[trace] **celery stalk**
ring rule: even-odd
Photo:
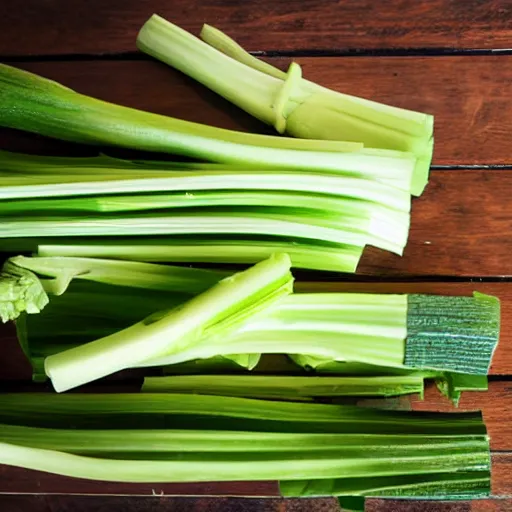
[[[70,141],[93,144],[107,144],[144,150],[171,153],[218,162],[272,166],[283,168],[297,169],[357,171],[358,169],[387,164],[391,168],[397,165],[409,170],[414,161],[404,157],[400,158],[395,155],[382,157],[348,152],[345,159],[345,150],[353,151],[354,145],[329,141],[307,142],[276,137],[243,133],[193,123],[116,105],[82,95],[55,82],[6,65],[0,65],[0,82],[3,100],[0,104],[0,122],[2,126],[29,131]]]
[[[363,455],[348,457],[342,452],[285,454],[279,453],[275,455],[264,453],[257,457],[245,453],[239,457],[235,457],[231,454],[209,458],[201,454],[197,457],[185,457],[180,453],[173,460],[131,459],[107,459],[79,456],[62,452],[0,443],[0,463],[68,476],[88,479],[125,482],[188,482],[211,481],[213,477],[216,481],[251,480],[300,479],[335,478],[347,473],[357,477],[402,475],[422,473],[444,473],[447,469],[454,472],[463,468],[476,471],[485,467],[487,455],[481,448],[472,450],[467,447],[466,452],[428,455],[410,455],[383,457],[377,460],[367,458]]]
[[[168,429],[170,424],[174,428],[207,429],[302,433],[329,433],[386,435],[429,436],[433,438],[486,436],[486,430],[479,412],[451,413],[433,413],[410,411],[394,411],[342,405],[258,400],[244,398],[186,394],[144,393],[105,393],[101,394],[83,393],[56,394],[50,393],[0,393],[0,421],[4,423],[47,428],[125,428],[127,423],[133,428]]]
[[[67,240],[56,243],[44,242],[37,246],[37,254],[41,256],[65,256],[110,258],[154,262],[221,263],[233,263],[252,264],[270,256],[274,252],[287,252],[291,259],[293,267],[342,272],[355,272],[363,251],[362,246],[314,244],[307,240],[294,240],[286,241],[263,239],[249,239],[245,238],[230,239],[208,238],[202,239],[174,237],[166,240],[133,238],[123,241],[116,240],[90,243],[86,240],[73,243]]]
[[[159,312],[128,328],[95,341],[48,357],[45,362],[45,370],[57,391],[61,392],[102,377],[163,353],[184,350],[206,327],[229,318],[237,313],[242,313],[253,304],[266,300],[272,302],[291,292],[292,277],[289,271],[290,261],[288,255],[276,255],[241,273],[225,278],[206,292],[195,297],[177,309]]]
[[[315,397],[358,396],[392,396],[416,393],[423,394],[424,380],[422,375],[370,377],[328,377],[253,375],[189,375],[185,376],[153,377],[145,377],[142,392],[155,393],[188,393],[275,399],[308,401]]]
[[[88,258],[44,257],[31,257],[18,256],[9,259],[10,263],[19,268],[29,270],[39,276],[45,276],[38,278],[46,292],[56,295],[60,295],[65,292],[73,279],[84,279],[113,285],[165,291],[182,292],[193,294],[202,292],[233,273],[228,272],[153,264],[135,262]]]
[[[428,170],[432,153],[432,116],[396,108],[334,92],[302,79],[298,65],[293,63],[287,74],[273,69],[269,66],[255,65],[253,59],[239,56],[244,51],[225,36],[207,25],[203,29],[202,36],[212,47],[158,16],[154,14],[143,26],[137,38],[137,45],[141,50],[189,75],[264,122],[274,126],[279,132],[310,139],[353,140],[374,148],[412,152],[416,158],[405,157],[410,163],[409,173],[414,171],[412,192],[420,195],[428,179]],[[222,51],[218,51],[214,46],[219,46]],[[230,56],[221,52],[226,51]]]

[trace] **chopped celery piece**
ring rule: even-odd
[[[333,141],[306,141],[232,131],[185,121],[112,104],[80,94],[55,82],[25,71],[5,65],[0,65],[0,81],[4,101],[0,105],[0,122],[2,126],[29,131],[43,135],[81,143],[98,144],[108,144],[137,149],[177,154],[217,162],[272,166],[293,169],[313,169],[319,171],[344,171],[386,165],[391,168],[400,166],[406,169],[411,165],[410,159],[395,156],[380,158],[373,155],[359,155],[352,144]]]
[[[254,59],[245,57],[245,52],[226,36],[208,26],[204,27],[201,35],[209,44],[204,42],[154,14],[143,26],[137,38],[137,45],[141,50],[189,75],[264,122],[273,126],[280,132],[307,139],[350,140],[360,142],[371,148],[381,148],[379,153],[384,159],[381,165],[385,165],[386,151],[393,150],[394,156],[406,163],[408,179],[414,174],[411,189],[413,193],[420,194],[426,184],[433,147],[432,141],[433,123],[432,116],[405,110],[338,93],[302,79],[299,66],[293,62],[287,74],[268,66],[256,64]],[[220,46],[220,51],[212,46]]]
[[[421,367],[479,375],[486,375],[499,339],[500,323],[500,301],[495,297],[475,292],[473,297],[447,297],[412,294],[408,296],[408,316],[407,327],[408,335],[404,362],[406,366],[413,368]]]
[[[258,310],[268,306],[292,291],[293,278],[290,273],[290,259],[285,253],[272,257],[243,272],[225,278],[208,290],[175,309],[157,312],[140,322],[120,331],[90,343],[49,356],[45,362],[45,370],[56,390],[61,392],[132,366],[167,352],[182,351],[193,343],[206,328],[224,321],[223,329],[218,329],[219,333],[229,328],[231,319],[237,315],[247,315],[251,308]]]
[[[233,272],[228,272],[135,262],[88,258],[46,257],[31,257],[17,256],[8,260],[19,268],[29,270],[39,276],[44,276],[39,278],[46,292],[56,295],[60,295],[65,292],[73,279],[84,279],[114,285],[165,291],[184,292],[191,295],[202,292],[214,285],[224,278],[230,276]]]
[[[41,283],[35,274],[27,269],[19,266],[9,259],[3,266],[0,272],[0,319],[4,322],[18,318],[24,312],[31,314],[38,313],[48,304],[49,299]]]
[[[424,378],[420,376],[344,377],[275,376],[269,375],[261,376],[233,375],[194,375],[190,376],[152,377],[146,377],[141,392],[180,393],[187,393],[245,397],[308,401],[315,397],[358,396],[392,396],[416,393],[423,394],[424,384]]]
[[[136,238],[116,240],[72,242],[65,240],[51,243],[37,240],[37,252],[39,256],[65,256],[110,258],[154,262],[223,263],[252,264],[265,258],[276,252],[287,252],[291,259],[293,267],[319,270],[343,272],[355,272],[363,251],[363,246],[317,244],[307,240],[292,239],[284,241],[279,240],[238,238],[234,239],[203,239],[174,237],[166,240],[146,238]]]

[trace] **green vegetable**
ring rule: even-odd
[[[207,25],[203,27],[201,35],[208,45],[157,15],[153,15],[143,26],[137,38],[138,48],[187,74],[262,121],[275,127],[278,132],[309,139],[348,140],[362,142],[368,147],[383,148],[379,154],[385,155],[387,150],[397,150],[407,152],[415,157],[403,156],[412,163],[414,174],[411,189],[414,194],[420,195],[428,180],[428,173],[433,147],[433,119],[430,115],[409,111],[335,92],[303,79],[300,67],[293,62],[287,73],[281,71],[248,55],[240,46],[219,31]]]
[[[377,152],[370,150],[357,151],[360,145],[333,141],[308,141],[236,132],[189,122],[116,105],[80,94],[51,80],[5,65],[0,65],[0,88],[2,92],[0,107],[0,125],[76,142],[92,144],[107,144],[143,150],[177,154],[211,161],[237,164],[279,167],[283,169],[307,169],[321,171],[363,172],[370,168],[410,171],[415,160],[398,152]]]
[[[187,394],[143,393],[66,394],[40,393],[2,393],[0,397],[0,422],[4,423],[47,428],[59,428],[124,429],[128,423],[131,429],[173,429],[285,432],[294,433],[319,433],[369,435],[399,435],[412,439],[418,435],[432,438],[477,437],[486,439],[486,430],[480,413],[431,413],[411,411],[394,411],[339,405],[258,400],[242,398]]]
[[[309,401],[315,397],[360,396],[392,396],[415,393],[423,394],[424,386],[424,377],[420,375],[401,376],[365,377],[311,377],[307,376],[239,375],[190,375],[186,376],[154,377],[145,377],[142,392],[155,393],[185,393],[277,399],[300,401]]]
[[[305,486],[323,494],[329,483],[332,493],[351,490],[353,495],[370,495],[392,486],[390,496],[400,488],[417,496],[430,493],[429,483],[438,483],[437,489],[459,491],[462,484],[467,481],[466,494],[481,492],[490,479],[489,441],[479,413],[456,414],[401,412],[333,405],[278,402],[227,397],[171,394],[72,394],[66,395],[21,393],[0,395],[0,419],[18,425],[0,425],[0,463],[7,464],[83,478],[135,482],[254,480],[278,479],[285,494],[306,494]]]
[[[179,164],[160,162],[130,162],[103,157],[92,158],[88,168],[87,159],[35,157],[0,152],[0,174],[5,174],[0,187],[0,217],[3,227],[2,238],[43,238],[62,237],[113,236],[134,235],[139,238],[156,235],[167,236],[168,243],[174,245],[176,237],[185,236],[191,237],[179,251],[185,261],[200,257],[203,252],[192,249],[189,244],[205,242],[205,238],[219,239],[234,237],[233,242],[240,246],[239,255],[230,257],[222,247],[207,252],[211,259],[256,261],[258,252],[254,247],[256,241],[247,238],[262,237],[265,241],[258,254],[268,256],[270,245],[279,244],[290,248],[299,264],[318,268],[350,270],[357,264],[356,257],[367,243],[401,254],[407,241],[409,226],[410,197],[407,192],[381,182],[334,172],[318,172],[307,170],[244,169],[207,164]],[[337,256],[337,263],[314,263],[315,250]],[[294,248],[293,240],[298,240],[301,246]],[[330,244],[329,250],[320,246]]]
[[[251,264],[266,258],[276,252],[287,252],[291,258],[293,267],[342,272],[355,272],[363,251],[363,247],[335,244],[321,244],[304,239],[272,240],[254,237],[249,239],[245,236],[241,238],[237,236],[237,239],[174,237],[170,239],[134,238],[126,239],[120,237],[114,240],[96,241],[75,241],[64,239],[52,242],[35,239],[35,246],[28,243],[41,256],[73,256],[127,259],[152,262],[225,263]],[[24,243],[14,241],[12,248],[13,253],[24,249]]]
[[[56,390],[61,392],[129,367],[161,354],[183,351],[211,327],[220,334],[226,335],[226,331],[248,316],[270,305],[292,291],[293,279],[289,271],[290,267],[289,256],[282,254],[268,259],[243,272],[223,279],[207,291],[195,297],[178,308],[158,312],[127,328],[95,341],[49,356],[45,361],[45,370]]]

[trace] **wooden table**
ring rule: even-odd
[[[245,48],[285,68],[292,58],[301,64],[306,77],[334,89],[434,114],[436,147],[430,183],[423,197],[414,201],[410,241],[403,257],[368,248],[357,275],[340,278],[338,283],[310,285],[319,289],[355,289],[381,291],[465,294],[475,289],[500,296],[503,306],[503,327],[500,345],[493,363],[489,393],[465,394],[460,409],[483,409],[492,439],[493,461],[492,500],[456,504],[369,500],[367,510],[383,512],[512,511],[512,377],[512,142],[512,0],[390,0],[382,3],[372,0],[44,0],[26,0],[4,5],[0,18],[0,60],[57,80],[83,93],[129,106],[222,127],[269,133],[268,128],[186,77],[136,52],[135,40],[138,29],[154,11],[196,34],[204,21],[213,24],[238,40]],[[0,468],[0,510],[41,511],[113,510],[134,511],[338,511],[335,500],[302,500],[211,498],[206,495],[277,496],[277,486],[274,482],[253,484],[128,485],[85,482],[4,467]],[[0,148],[48,154],[93,154],[94,149],[6,130],[0,131]],[[30,377],[9,327],[4,330],[0,377],[4,385]],[[446,410],[451,407],[430,389],[425,402],[407,398],[402,404],[417,409]],[[169,495],[194,495],[203,497],[177,498]],[[108,495],[99,498],[68,495]]]

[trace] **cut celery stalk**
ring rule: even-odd
[[[300,106],[303,110],[299,118],[301,122],[296,125],[289,118],[288,129],[294,136],[321,139],[351,138],[356,136],[367,145],[413,151],[417,157],[411,190],[414,195],[420,195],[428,181],[429,169],[433,151],[433,116],[384,104],[358,97],[336,92],[304,79],[299,84],[312,95]],[[204,24],[200,36],[209,45],[248,67],[285,82],[289,79],[289,74],[251,55],[227,35],[212,26]],[[312,124],[307,116],[313,113],[313,120],[320,118],[322,122]]]
[[[61,395],[50,393],[2,393],[0,397],[0,422],[5,423],[50,428],[125,428],[127,423],[133,428],[183,428],[202,429],[206,423],[208,429],[256,431],[310,433],[377,434],[382,435],[431,436],[433,440],[439,438],[473,437],[487,436],[480,412],[448,413],[434,413],[411,411],[394,411],[342,405],[258,400],[234,397],[225,397],[204,395],[152,393],[104,393],[100,394],[84,393],[73,393]]]
[[[296,220],[287,220],[271,213],[261,213],[257,214],[245,213],[238,214],[234,213],[221,214],[212,212],[208,215],[192,214],[176,216],[163,215],[135,216],[117,216],[113,218],[95,217],[91,216],[86,218],[64,216],[34,220],[25,218],[10,218],[4,222],[2,234],[4,238],[26,237],[105,236],[148,235],[182,235],[186,234],[197,235],[262,235],[281,238],[294,238],[360,246],[370,243],[379,246],[384,245],[399,253],[404,249],[400,242],[394,243],[379,239],[368,234],[369,219],[345,219],[345,225],[337,228],[319,226],[312,222],[304,224],[305,217],[296,217]]]
[[[414,172],[412,189],[415,194],[420,194],[425,185],[432,152],[432,116],[387,106],[334,92],[302,79],[298,65],[293,64],[287,74],[282,74],[278,70],[269,72],[268,66],[263,69],[251,59],[235,60],[243,50],[236,50],[234,59],[225,54],[154,14],[143,26],[137,38],[137,45],[141,50],[189,75],[264,122],[274,126],[281,133],[285,131],[294,136],[313,139],[351,140],[361,142],[370,147],[413,152],[415,159],[403,153],[410,163],[409,173]],[[219,39],[225,41],[230,39],[206,26],[201,36],[214,46]],[[237,43],[221,44],[223,50]]]
[[[9,178],[3,178],[0,188],[0,200],[31,198],[74,196],[106,194],[117,194],[179,191],[184,192],[214,190],[259,190],[298,192],[317,194],[325,194],[329,197],[334,196],[370,201],[399,211],[410,212],[410,195],[404,191],[388,185],[374,181],[340,175],[309,172],[278,171],[270,169],[263,170],[170,171],[166,172],[167,177],[152,177],[144,178],[144,174],[139,174],[138,178],[115,174],[109,175],[107,169],[103,175],[91,174],[70,175],[65,179],[59,175],[38,175],[35,179],[24,176],[16,176]]]
[[[19,268],[29,270],[39,276],[46,276],[38,278],[46,292],[56,295],[60,295],[65,292],[73,279],[84,279],[114,285],[165,291],[184,292],[192,295],[203,292],[210,287],[232,274],[231,272],[209,270],[135,262],[88,258],[44,257],[31,257],[18,256],[9,259],[11,263]]]
[[[394,455],[377,459],[369,457],[363,453],[349,457],[343,451],[294,453],[263,453],[259,456],[251,456],[250,452],[238,457],[230,454],[208,457],[204,454],[194,457],[187,457],[180,453],[169,460],[107,459],[79,456],[62,452],[0,443],[0,463],[73,477],[99,480],[125,482],[188,482],[211,481],[213,477],[216,481],[256,480],[336,478],[348,473],[355,477],[383,476],[433,473],[456,472],[462,468],[475,471],[485,467],[488,457],[482,447],[469,447],[459,453],[440,452],[432,450],[433,454],[412,455],[407,451],[401,456]]]
[[[190,453],[204,453],[206,459],[217,455],[241,452],[262,453],[337,451],[339,455],[345,451],[349,457],[362,449],[377,452],[379,457],[387,456],[392,453],[403,454],[406,449],[421,453],[455,449],[462,447],[486,448],[487,442],[484,436],[461,436],[461,440],[452,436],[441,436],[433,438],[427,435],[412,435],[408,437],[397,435],[284,433],[193,430],[142,430],[52,429],[0,424],[0,441],[23,446],[61,451],[77,454],[106,454],[114,457],[118,454],[131,455],[134,459],[139,454],[159,456],[167,454],[171,457],[180,451],[186,456]]]
[[[134,365],[163,353],[184,350],[206,327],[230,318],[237,313],[242,313],[256,303],[266,300],[267,306],[291,292],[293,280],[289,271],[291,262],[286,254],[274,256],[245,271],[222,280],[206,292],[195,297],[177,309],[159,312],[128,328],[90,343],[48,357],[45,362],[45,370],[57,392],[64,391]]]
[[[228,396],[238,396],[250,398],[268,398],[298,401],[309,400],[315,397],[357,396],[392,396],[417,393],[422,395],[424,387],[424,377],[417,375],[406,376],[364,377],[339,377],[277,376],[267,375],[263,376],[229,375],[190,375],[186,376],[154,377],[145,377],[142,392],[155,393],[182,393],[205,394]]]
[[[407,332],[407,295],[349,294],[326,293],[322,294],[297,294],[288,298],[271,311],[243,325],[229,336],[206,337],[188,350],[144,362],[143,366],[158,366],[231,353],[271,353],[308,354],[343,361],[354,361],[384,366],[403,367]]]
[[[108,258],[155,262],[222,263],[252,264],[265,258],[276,252],[287,252],[291,259],[293,267],[317,270],[344,272],[355,272],[363,251],[363,246],[337,245],[321,245],[305,240],[300,241],[296,240],[285,241],[265,239],[251,240],[246,238],[228,239],[196,239],[192,238],[182,239],[176,236],[176,239],[158,240],[132,238],[128,241],[110,241],[92,243],[87,241],[72,243],[63,240],[57,244],[43,243],[37,246],[37,254],[41,256],[67,256]]]
[[[399,158],[395,155],[382,158],[353,152],[353,146],[331,141],[308,142],[237,132],[193,123],[116,105],[82,95],[55,82],[6,65],[0,65],[0,83],[3,88],[3,101],[0,107],[0,122],[2,126],[29,131],[70,141],[93,144],[107,144],[144,150],[172,153],[206,160],[229,163],[272,166],[291,169],[334,170],[346,171],[351,162],[357,167],[401,166],[409,169],[415,162],[407,157]],[[350,152],[346,153],[348,161],[344,158],[347,146]]]

